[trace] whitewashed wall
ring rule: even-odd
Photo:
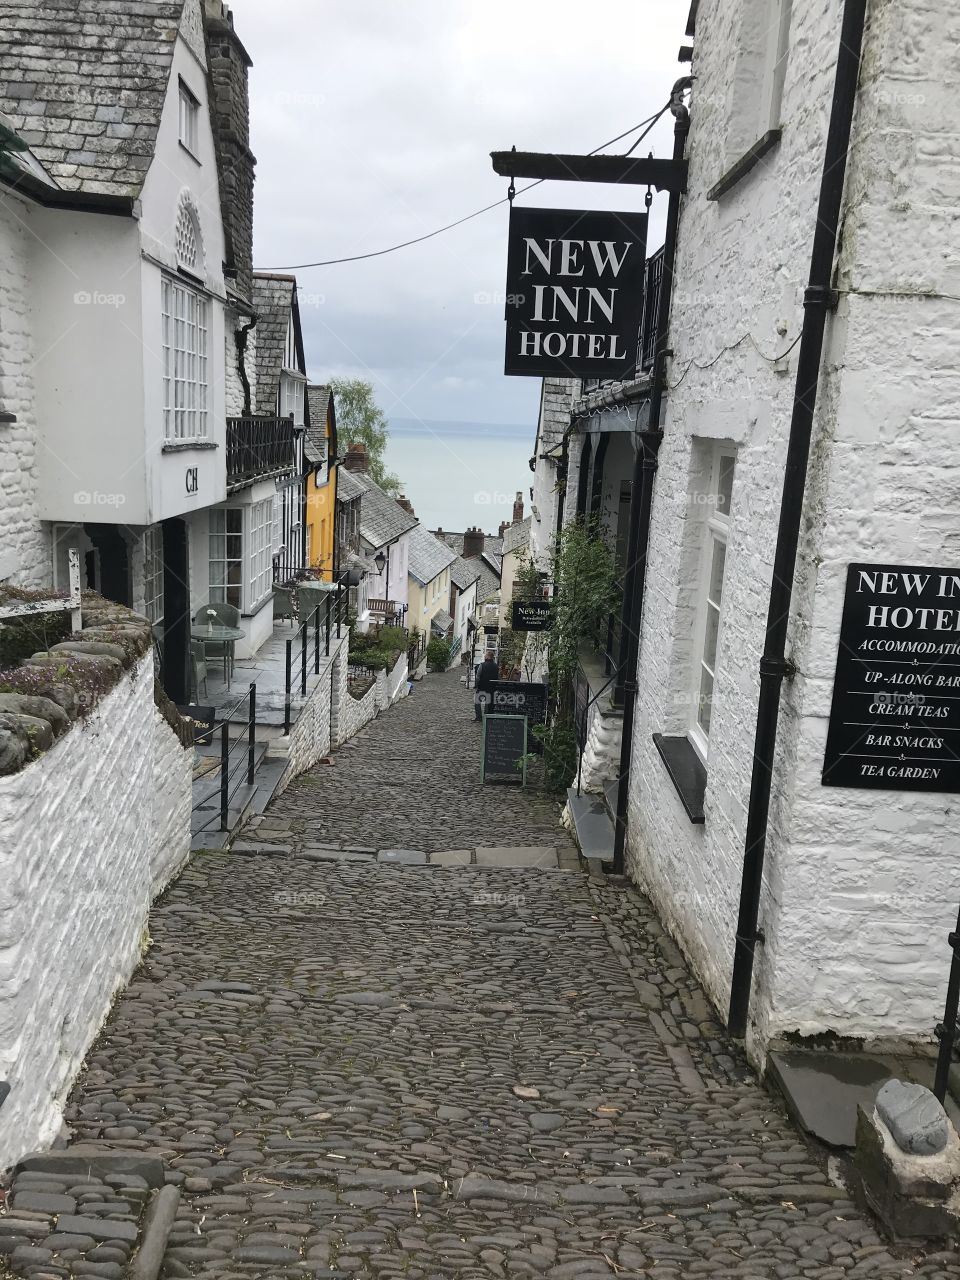
[[[925,292],[959,295],[960,229],[953,215],[953,142],[960,129],[956,68],[942,34],[957,16],[947,0],[910,0],[902,6],[871,4],[844,229],[841,287],[851,289],[829,327],[790,643],[801,674],[785,687],[761,916],[768,944],[759,950],[750,1047],[759,1058],[769,1037],[792,1031],[907,1037],[928,1036],[939,1013],[949,955],[944,942],[960,889],[960,849],[949,818],[950,796],[823,789],[820,778],[846,564],[855,559],[952,564],[960,547],[957,474],[960,404],[954,367],[960,327],[960,303],[901,296]],[[652,522],[630,801],[629,870],[651,895],[722,1011],[728,999],[763,636],[796,365],[796,350],[777,365],[763,358],[784,350],[799,332],[840,22],[841,0],[793,7],[781,144],[748,176],[716,203],[704,196],[728,165],[724,131],[741,5],[703,0],[697,21],[689,193],[681,218],[669,381],[682,383],[669,395]],[[695,576],[703,524],[701,439],[733,441],[737,459],[703,827],[691,826],[650,738],[654,732],[683,733],[691,720],[690,676]]]
[[[4,527],[0,547],[0,581],[9,580],[19,586],[39,586],[50,581],[52,572],[49,538],[40,522],[37,495],[37,474],[34,363],[37,355],[36,340],[30,315],[30,285],[29,264],[33,240],[29,227],[32,207],[7,193],[0,202],[0,410],[16,415],[16,423],[0,423],[0,511]]]
[[[117,991],[129,977],[145,946],[149,904],[189,855],[192,759],[154,707],[152,658],[148,655],[102,702],[95,711],[23,771],[0,779],[0,1076],[13,1086],[0,1111],[0,1169],[10,1166],[23,1152],[51,1142],[59,1129],[64,1097]]]

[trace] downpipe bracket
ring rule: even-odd
[[[753,946],[757,944],[764,945],[766,941],[764,930],[759,927],[751,933],[735,933],[735,939],[738,944]]]
[[[760,659],[759,672],[761,678],[774,677],[780,679],[792,679],[797,673],[797,668],[790,660],[766,657]]]
[[[827,310],[834,311],[839,307],[840,295],[839,290],[826,286],[808,285],[804,291],[803,306],[812,308],[817,307]]]

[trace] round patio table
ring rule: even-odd
[[[217,624],[211,625],[200,623],[192,625],[191,632],[191,638],[206,644],[219,644],[223,646],[224,674],[228,692],[230,689],[230,682],[234,661],[235,642],[243,638],[244,632],[240,629]]]

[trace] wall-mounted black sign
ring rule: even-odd
[[[550,626],[552,616],[551,605],[549,601],[521,601],[517,600],[512,602],[512,616],[511,623],[513,631],[523,631],[528,632],[545,630]]]
[[[960,569],[853,563],[848,570],[832,705],[822,777],[825,786],[948,792],[960,792]]]
[[[482,780],[513,781],[522,784],[526,782],[527,721],[524,716],[497,714],[490,712],[483,716]]]
[[[647,214],[544,209],[511,208],[506,291],[506,375],[627,378],[635,372],[644,291]]]

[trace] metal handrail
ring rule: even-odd
[[[313,626],[313,675],[320,675],[321,636],[325,658],[330,656],[332,632],[338,637],[347,620],[348,592],[339,583],[336,590],[328,592],[323,603],[318,603],[305,620],[301,622],[296,633],[285,642],[285,658],[284,736],[289,735],[291,727],[294,680],[299,684],[299,697],[306,698],[310,661],[310,627]]]
[[[233,782],[242,773],[246,785],[253,787],[256,763],[256,683],[251,683],[247,693],[241,696],[231,708],[223,712],[219,723],[220,733],[220,772],[218,812],[194,830],[194,835],[206,829],[215,821],[219,820],[219,830],[229,831],[229,803],[244,782]],[[230,722],[237,719],[237,713],[245,702],[249,703],[245,721],[236,737],[231,742],[230,733]],[[230,767],[231,752],[241,743],[244,748],[238,763]],[[199,810],[204,802],[210,799],[209,794],[192,807],[194,811]]]

